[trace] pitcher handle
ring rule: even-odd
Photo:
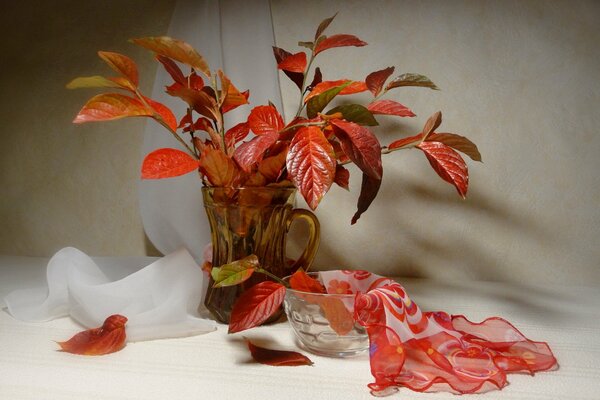
[[[293,209],[288,218],[287,225],[287,230],[288,232],[293,222],[297,219],[304,220],[308,224],[309,230],[309,239],[306,247],[301,255],[292,267],[292,271],[294,271],[301,267],[306,271],[310,268],[318,249],[320,241],[320,224],[316,216],[311,211],[303,209]]]

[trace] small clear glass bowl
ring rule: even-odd
[[[288,320],[301,346],[312,353],[325,356],[342,358],[357,355],[365,351],[369,348],[368,336],[364,328],[353,321],[354,303],[355,294],[320,294],[297,291],[287,288],[285,297],[284,305]],[[318,273],[308,273],[312,277],[318,280]],[[287,281],[289,277],[283,279]]]

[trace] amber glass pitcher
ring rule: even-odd
[[[253,254],[258,257],[261,267],[282,278],[290,274],[300,267],[308,269],[318,249],[320,234],[319,222],[314,214],[308,210],[294,209],[296,189],[288,187],[246,187],[240,188],[204,187],[202,190],[205,208],[210,225],[213,250],[212,266],[220,266]],[[261,274],[256,274],[240,285],[222,288],[211,288],[214,282],[211,278],[204,304],[219,321],[228,323],[233,305],[241,293],[246,289],[267,278]],[[288,262],[286,256],[286,237],[292,223],[298,219],[306,221],[309,227],[309,236],[306,248],[298,260],[293,264]]]

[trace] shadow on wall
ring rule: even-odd
[[[342,211],[332,218],[328,209],[318,214],[322,222],[323,237],[316,265],[317,269],[352,268],[363,268],[380,274],[409,277],[457,280],[464,278],[471,280],[493,280],[517,282],[528,272],[518,270],[527,269],[527,260],[514,259],[520,254],[519,247],[526,246],[533,252],[537,247],[552,248],[557,247],[556,238],[548,228],[531,214],[524,213],[473,187],[466,201],[460,200],[448,185],[431,179],[424,180],[412,177],[390,175],[402,175],[389,169],[378,197],[372,206],[353,227],[348,224],[350,213]],[[343,229],[350,238],[348,243],[341,243],[331,239],[336,236],[332,229]],[[344,202],[356,201],[358,187],[350,193],[345,193]],[[424,170],[417,173],[431,178]]]

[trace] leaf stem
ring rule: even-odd
[[[188,151],[192,155],[197,158],[198,157],[189,145],[165,122],[161,115],[154,110],[146,101],[139,91],[136,88],[135,93],[140,100],[146,108],[153,111],[153,118],[170,132]]]
[[[325,121],[321,121],[319,122],[312,122],[300,123],[289,126],[279,131],[280,134],[287,131],[295,129],[299,127],[314,126],[324,126],[328,123]]]
[[[289,284],[280,278],[276,276],[268,271],[262,268],[257,268],[255,271],[255,272],[264,274],[271,278],[277,282],[285,286],[285,287],[289,287]]]

